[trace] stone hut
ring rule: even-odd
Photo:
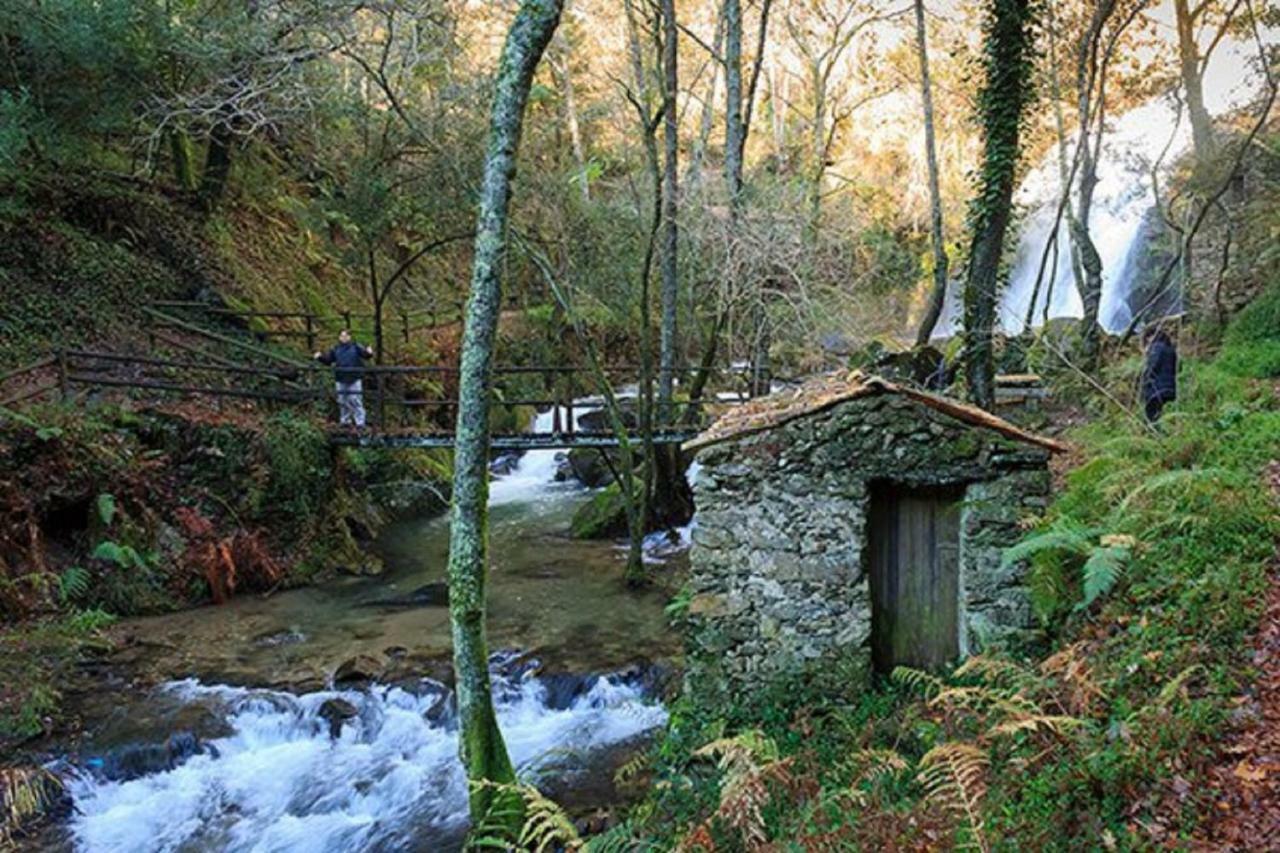
[[[965,656],[991,643],[1035,637],[1036,624],[1024,581],[1025,565],[1002,566],[1002,550],[1021,537],[1020,520],[1044,510],[1050,489],[1049,456],[1063,447],[975,407],[856,372],[827,375],[728,412],[686,447],[700,463],[693,485],[697,509],[693,537],[687,661],[689,686],[695,695],[720,699],[762,687],[779,676],[820,667],[837,658],[885,671],[900,664],[931,668]]]

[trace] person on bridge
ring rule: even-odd
[[[1141,381],[1141,395],[1144,403],[1146,420],[1153,424],[1158,421],[1166,404],[1175,400],[1177,395],[1177,352],[1174,344],[1167,333],[1162,329],[1156,327],[1147,333],[1147,347]]]
[[[374,356],[374,350],[354,341],[348,328],[339,332],[339,343],[326,352],[315,352],[314,359],[326,365],[333,365],[339,409],[339,421],[341,425],[364,428],[366,418],[363,403],[362,379],[363,371],[363,361]]]

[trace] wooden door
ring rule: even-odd
[[[886,674],[898,665],[934,670],[957,658],[959,651],[959,510],[964,491],[958,488],[907,488],[891,484],[875,485],[872,490],[868,527],[867,551],[872,605],[872,659],[877,670]]]

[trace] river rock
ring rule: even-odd
[[[614,477],[610,465],[600,450],[591,448],[575,448],[568,453],[568,461],[573,477],[588,488],[598,488],[607,485],[613,481]],[[613,470],[620,464],[617,459],[613,458]]]
[[[449,600],[447,582],[432,582],[419,587],[406,595],[389,597],[368,602],[365,606],[391,608],[410,608],[434,606],[448,606]]]
[[[609,433],[613,431],[612,423],[607,412],[603,409],[597,409],[585,413],[577,418],[577,429],[582,432]],[[620,400],[619,404],[621,420],[628,429],[633,429],[637,427],[639,422],[634,402],[630,400]]]
[[[98,759],[90,760],[89,764],[96,774],[109,781],[123,782],[175,769],[194,755],[210,752],[216,756],[217,750],[211,745],[202,743],[198,737],[189,731],[172,733],[163,743],[142,743],[130,744],[110,751]]]
[[[354,704],[344,699],[335,697],[324,702],[320,707],[317,715],[328,723],[330,739],[335,740],[340,736],[343,725],[347,720],[358,716],[359,710]]]
[[[491,475],[498,476],[506,476],[510,474],[518,467],[523,452],[513,451],[508,451],[492,459],[489,465],[489,471]]]
[[[362,654],[343,661],[334,672],[333,684],[337,686],[376,680],[382,673],[384,669],[384,662],[373,656]]]
[[[557,464],[554,480],[557,482],[566,482],[574,477],[574,470],[568,455],[564,452],[560,452],[554,457]]]

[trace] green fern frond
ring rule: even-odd
[[[892,681],[927,698],[935,696],[946,688],[945,681],[925,671],[905,666],[897,666],[892,670],[890,677]]]
[[[1180,672],[1162,688],[1154,703],[1157,707],[1164,708],[1175,698],[1189,679],[1199,673],[1205,671],[1205,667],[1200,664],[1192,664]]]
[[[1083,584],[1083,598],[1076,609],[1087,609],[1100,597],[1111,590],[1124,572],[1131,555],[1130,548],[1112,546],[1093,548],[1082,568]]]
[[[78,566],[72,566],[63,572],[58,579],[58,594],[62,603],[67,604],[83,598],[89,590],[91,577],[87,570]]]
[[[1174,487],[1185,487],[1197,484],[1202,481],[1212,481],[1232,478],[1233,473],[1227,469],[1219,467],[1209,467],[1194,469],[1179,469],[1168,471],[1146,479],[1128,494],[1119,505],[1114,514],[1116,518],[1124,518],[1133,503],[1143,496]]]
[[[471,783],[473,788],[485,788],[512,796],[494,797],[493,805],[473,829],[467,840],[467,849],[490,849],[511,850],[515,845],[518,849],[542,853],[551,849],[576,850],[581,848],[582,842],[573,823],[557,804],[529,785],[480,781]],[[523,816],[523,820],[516,838],[511,838],[509,828]]]
[[[1057,551],[1083,556],[1087,555],[1094,546],[1095,531],[1069,519],[1058,519],[1042,532],[1029,536],[1018,543],[1004,550],[1001,565],[1005,568],[1041,553]]]

